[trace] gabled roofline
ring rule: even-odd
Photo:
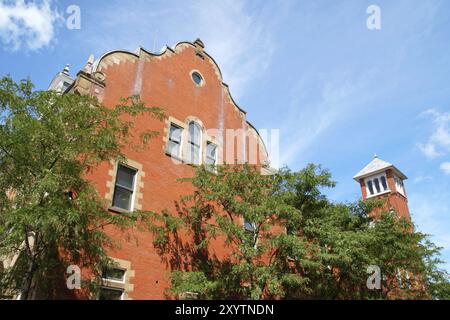
[[[120,49],[114,49],[116,50],[111,50],[106,52],[99,57],[99,58],[95,60],[92,66],[92,73],[95,73],[101,61],[107,56],[114,53],[126,53],[134,56],[139,59],[139,55],[134,52],[128,51],[130,50]]]
[[[141,46],[134,52],[128,50],[122,49],[111,50],[106,52],[102,55],[96,60],[94,62],[92,66],[92,73],[95,73],[102,60],[109,55],[116,53],[124,53],[132,55],[138,59],[140,55],[140,50],[151,56],[156,57],[164,56],[167,52],[176,53],[176,48],[181,45],[186,44],[196,48],[198,47],[194,43],[189,41],[179,41],[172,47],[165,45],[159,53],[156,53],[149,51]],[[245,115],[247,115],[247,112],[237,104],[232,95],[230,91],[229,85],[224,82],[222,72],[220,68],[215,59],[204,50],[203,51],[204,45],[202,41],[198,39],[194,42],[201,44],[200,45],[202,49],[202,54],[206,56],[213,64],[217,71],[219,79],[221,84],[227,92],[231,102],[237,109]],[[258,130],[246,119],[246,123],[252,128],[253,128],[262,142],[267,156],[269,156],[265,142],[262,138]]]
[[[221,84],[227,88],[228,94],[232,102],[239,110],[245,114],[248,114],[245,110],[238,105],[232,96],[229,87],[229,85],[224,82],[222,72],[219,66],[213,57],[203,50],[202,53],[210,59],[214,64],[218,72],[219,77]],[[186,44],[196,48],[195,44],[191,42],[187,41],[182,41],[177,43],[172,47],[176,49],[175,50],[167,45],[164,46],[162,50],[158,53],[151,52],[146,49],[142,47],[138,49],[143,51],[151,56],[158,57],[162,56],[168,52],[175,53],[177,47],[183,44]],[[123,49],[117,49],[115,50],[111,50],[106,52],[97,59],[94,63],[92,69],[92,73],[95,73],[101,61],[107,56],[114,53],[124,53],[132,55],[137,58],[140,58],[138,53]]]

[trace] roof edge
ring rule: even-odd
[[[353,177],[354,180],[358,182],[362,179],[379,173],[387,170],[391,169],[399,176],[404,180],[408,179],[408,177],[401,171],[396,167],[393,165],[391,165],[391,166],[374,171],[366,174],[358,175],[358,174]]]

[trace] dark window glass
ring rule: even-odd
[[[375,180],[374,178],[374,183],[376,190],[377,193],[380,193],[381,192],[380,185],[378,178],[376,178]]]
[[[130,191],[116,186],[114,194],[113,205],[115,207],[120,208],[126,210],[130,210],[131,204],[132,192]]]
[[[62,89],[64,92],[70,85],[71,84],[67,82],[63,82]]]
[[[381,178],[380,176],[381,183],[383,187],[384,191],[388,190],[386,178],[383,176]]]
[[[120,165],[119,164],[116,180],[114,193],[113,200],[113,206],[119,208],[126,210],[130,210],[131,206],[131,201],[134,189],[134,180],[136,173],[136,171],[130,168]]]
[[[110,268],[112,269],[107,269],[103,270],[102,277],[105,279],[119,281],[124,281],[124,278],[126,270],[122,269],[114,268]]]
[[[372,194],[373,196],[374,192],[373,185],[371,180],[370,179],[367,183],[368,188],[371,196]]]
[[[114,289],[102,287],[100,290],[99,300],[121,300],[121,299],[123,292],[123,291],[119,289]]]
[[[201,85],[202,81],[203,80],[201,76],[198,72],[194,72],[193,74],[192,72],[192,78],[194,82],[198,85]]]
[[[135,172],[136,171],[132,169],[124,166],[119,166],[117,174],[116,185],[126,188],[133,191],[133,187]]]

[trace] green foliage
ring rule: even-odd
[[[444,298],[448,292],[448,275],[438,268],[439,262],[436,257],[439,250],[427,240],[427,236],[414,231],[412,224],[391,213],[383,213],[375,220],[368,214],[375,208],[383,205],[383,201],[377,200],[354,203],[331,203],[323,193],[323,188],[335,187],[330,172],[312,164],[297,173],[284,168],[271,176],[264,176],[254,167],[248,165],[218,166],[214,174],[210,168],[198,167],[194,177],[181,180],[194,185],[195,193],[182,198],[176,213],[155,214],[153,222],[155,237],[154,245],[173,270],[171,293],[183,299],[183,292],[197,292],[201,298],[224,299],[261,299],[266,298],[333,299],[440,298]],[[366,268],[371,265],[380,266],[383,277],[382,290],[369,290],[366,285],[368,275]],[[254,232],[247,231],[243,226],[244,221],[254,222]],[[222,246],[224,241],[227,255],[215,255],[216,249]],[[409,276],[404,272],[399,281],[399,271],[407,271]]]
[[[137,116],[164,118],[160,108],[146,106],[136,97],[122,99],[120,104],[112,108],[105,107],[96,98],[74,94],[61,94],[51,91],[34,91],[31,81],[14,82],[9,76],[0,80],[0,257],[21,256],[15,266],[0,273],[0,294],[13,291],[22,293],[23,300],[32,297],[33,288],[37,288],[41,298],[51,297],[53,288],[64,280],[65,268],[68,264],[76,264],[91,269],[97,276],[103,267],[111,263],[104,250],[117,244],[103,232],[105,225],[113,225],[124,231],[137,226],[147,218],[143,211],[120,215],[112,214],[107,209],[108,205],[97,193],[93,185],[86,178],[87,173],[104,161],[125,159],[121,151],[127,146],[144,148],[148,139],[155,136],[158,132],[138,130],[132,126]]]

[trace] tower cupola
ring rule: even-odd
[[[407,197],[404,182],[408,177],[403,173],[394,165],[381,159],[376,154],[369,164],[368,164],[352,178],[360,184],[363,201],[371,198],[386,199],[387,210],[390,211],[394,210],[401,216],[409,217],[409,210],[407,204]]]

